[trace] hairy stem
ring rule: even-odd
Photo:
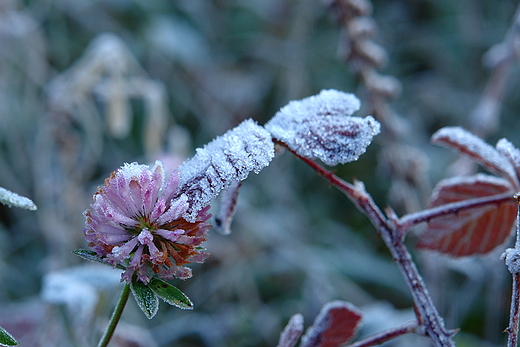
[[[436,347],[454,347],[455,345],[452,339],[453,332],[448,332],[444,325],[444,322],[434,305],[422,278],[411,256],[404,243],[403,233],[399,232],[393,220],[387,220],[369,194],[365,191],[364,186],[361,182],[357,182],[353,185],[346,182],[335,175],[318,164],[311,160],[300,156],[289,149],[292,153],[310,166],[320,175],[326,178],[330,184],[334,186],[347,195],[348,198],[356,205],[359,210],[365,214],[380,233],[383,240],[390,251],[404,278],[411,292],[416,309],[417,318],[421,325],[421,329],[417,332],[429,337]]]
[[[418,328],[418,324],[414,321],[410,321],[400,326],[387,330],[383,332],[364,339],[356,342],[347,346],[348,347],[366,347],[379,345],[383,343],[409,333],[415,333]]]
[[[114,310],[104,334],[99,342],[98,347],[106,347],[112,337],[118,323],[120,319],[130,293],[130,285],[126,283],[123,288],[118,302]]]
[[[505,330],[508,334],[508,347],[516,347],[518,338],[519,319],[520,307],[520,276],[517,272],[511,276],[513,276],[512,293],[512,297],[510,315],[510,321],[509,325]]]
[[[518,204],[517,221],[517,233],[516,237],[515,248],[506,250],[504,257],[509,270],[512,274],[513,281],[512,282],[512,295],[510,313],[510,321],[508,326],[505,330],[508,334],[508,347],[517,347],[520,312],[520,275],[518,267],[518,264],[520,260],[520,196],[517,192],[515,196]]]

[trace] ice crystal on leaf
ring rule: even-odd
[[[512,198],[508,203],[487,205],[458,211],[456,215],[447,215],[433,219],[428,225],[427,230],[422,234],[418,244],[419,248],[431,249],[458,257],[479,254],[485,254],[503,244],[511,235],[516,214],[516,204]],[[509,192],[513,196],[512,186],[503,178],[481,174],[470,176],[461,176],[449,178],[439,182],[431,196],[428,206],[430,208],[450,203],[479,198],[487,197]]]
[[[512,234],[517,209],[517,205],[512,195],[520,189],[519,179],[520,167],[520,151],[516,148],[506,139],[499,140],[495,148],[461,127],[445,127],[436,132],[432,137],[432,142],[453,149],[470,158],[501,177],[478,174],[466,177],[456,177],[444,180],[438,183],[430,199],[429,208],[433,211],[438,208],[447,212],[430,219],[427,228],[422,234],[417,247],[430,249],[457,257],[488,253],[506,242]]]
[[[360,108],[360,102],[354,95],[335,90],[322,90],[320,94],[296,101],[292,101],[275,114],[275,116],[264,126],[275,139],[285,144],[300,156],[310,159],[318,158],[326,164],[332,166],[357,160],[371,142],[374,136],[380,132],[380,125],[371,115],[364,118],[350,116]]]
[[[482,165],[489,170],[493,172],[506,177],[513,182],[517,181],[515,171],[511,163],[496,149],[468,131],[460,127],[444,127],[433,134],[431,139],[432,143],[442,145],[448,148],[456,150],[469,157],[476,162]]]
[[[514,166],[516,173],[517,177],[520,177],[520,152],[511,142],[504,138],[502,138],[496,143],[496,148],[501,155],[508,159],[510,163]]]
[[[199,209],[192,221],[185,220],[183,216],[190,206],[190,198],[185,194],[177,194],[179,179],[177,170],[166,181],[162,163],[158,161],[152,168],[135,163],[125,164],[106,179],[103,187],[98,188],[91,206],[84,214],[86,218],[84,235],[90,246],[103,260],[115,266],[119,265],[126,269],[121,278],[131,283],[135,273],[137,280],[147,284],[153,274],[165,279],[179,278],[184,279],[191,277],[191,270],[183,265],[192,262],[203,262],[208,255],[199,245],[206,240],[206,235],[211,226],[206,222],[210,216],[207,212],[209,206]]]
[[[295,346],[303,331],[304,327],[304,317],[300,314],[296,314],[292,316],[287,325],[284,329],[281,334],[277,347],[291,347]]]
[[[6,204],[10,207],[14,206],[34,211],[37,210],[37,207],[32,200],[1,187],[0,188],[0,203]]]
[[[274,144],[270,135],[264,128],[258,125],[253,120],[249,119],[202,147],[198,149],[195,156],[180,166],[180,181],[177,196],[184,195],[189,199],[189,205],[183,216],[189,221],[194,221],[199,211],[220,193],[224,189],[228,189],[233,183],[246,179],[250,171],[258,173],[269,164],[274,156]]]

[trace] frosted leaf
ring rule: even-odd
[[[189,310],[193,309],[193,304],[189,298],[181,291],[177,288],[168,283],[157,278],[153,278],[150,282],[149,287],[156,295],[169,304],[177,307],[181,309],[185,309]]]
[[[302,314],[296,314],[292,316],[287,325],[282,332],[278,343],[277,347],[291,347],[295,346],[303,331],[304,327],[304,320]]]
[[[0,346],[15,346],[19,344],[16,340],[11,334],[1,327],[0,328]]]
[[[516,170],[517,178],[520,177],[520,150],[515,147],[511,142],[504,138],[502,138],[496,143],[496,148],[504,157],[508,159],[515,169]]]
[[[433,192],[428,205],[430,208],[460,201],[489,197],[509,192],[512,200],[499,204],[492,204],[464,209],[455,209],[453,213],[434,218],[429,221],[427,228],[422,234],[417,245],[418,248],[429,249],[457,257],[488,253],[505,242],[512,234],[517,208],[515,201],[512,197],[514,192],[513,188],[508,181],[499,177],[481,174],[471,176],[461,176],[449,178],[438,183]]]
[[[360,108],[360,102],[354,95],[335,90],[322,90],[320,94],[296,101],[292,101],[281,109],[275,115],[265,126],[275,139],[284,143],[292,150],[301,156],[310,159],[318,158],[326,164],[332,166],[357,160],[371,142],[374,136],[380,132],[380,125],[371,115],[365,118],[349,117]]]
[[[232,221],[235,211],[241,182],[234,182],[229,188],[221,193],[220,198],[220,209],[218,214],[215,218],[215,230],[220,233],[224,235],[229,235],[231,232],[231,225]]]
[[[353,305],[347,302],[341,301],[333,301],[324,305],[315,320],[313,324],[302,338],[300,347],[338,347],[350,341],[356,334],[360,326],[362,318],[361,312]]]
[[[28,198],[22,196],[1,187],[0,188],[0,202],[11,207],[19,207],[24,209],[33,210],[31,211],[37,210],[37,206],[35,205],[33,201]]]
[[[466,155],[486,168],[491,171],[506,177],[511,181],[516,181],[516,174],[512,164],[493,147],[468,131],[460,127],[444,127],[433,134],[431,139],[432,143],[439,144],[449,148],[454,149]]]
[[[183,217],[190,222],[194,222],[198,212],[203,208],[223,190],[228,188],[234,182],[244,180],[251,171],[258,173],[269,164],[274,156],[274,144],[270,135],[267,131],[252,120],[249,119],[209,143],[202,148],[197,149],[196,155],[179,167],[180,181],[176,195],[187,194],[190,205]]]
[[[131,290],[134,297],[138,306],[148,319],[152,319],[158,311],[159,305],[159,300],[157,295],[148,286],[143,283],[139,281],[132,281],[130,285]]]

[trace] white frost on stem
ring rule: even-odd
[[[191,204],[183,217],[188,221],[194,222],[198,212],[210,203],[222,190],[230,187],[233,182],[244,180],[251,171],[258,173],[269,164],[274,156],[274,144],[270,135],[264,128],[258,125],[249,118],[233,129],[218,137],[203,147],[198,149],[195,156],[180,166],[180,180],[176,195],[186,194]]]
[[[332,166],[357,160],[371,142],[374,136],[380,132],[380,125],[371,115],[364,118],[350,116],[360,108],[360,102],[354,95],[335,90],[322,90],[320,94],[296,101],[292,101],[280,110],[275,115],[265,126],[275,139],[284,143],[292,150],[301,156],[310,159],[318,158],[326,164]]]
[[[507,248],[501,257],[503,261],[504,260],[508,269],[511,274],[516,274],[520,273],[520,250],[519,250],[515,248]]]
[[[294,314],[291,318],[281,334],[277,347],[291,347],[295,346],[303,331],[304,327],[304,320],[302,314]]]
[[[22,196],[8,190],[4,188],[0,187],[0,202],[11,207],[17,207],[33,211],[37,209],[37,207],[31,199]]]

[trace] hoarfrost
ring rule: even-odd
[[[302,315],[298,313],[292,316],[287,325],[281,334],[277,347],[291,347],[295,346],[303,331],[304,327],[304,319]]]
[[[33,201],[28,198],[22,196],[1,187],[0,188],[0,202],[9,206],[12,207],[12,206],[30,210],[32,211],[37,210],[37,206],[35,205]]]
[[[138,306],[148,319],[152,319],[157,313],[159,308],[159,299],[157,295],[149,288],[145,285],[140,282],[132,282],[130,288]]]
[[[505,250],[505,251],[501,258],[501,259],[505,261],[507,267],[511,274],[516,274],[520,273],[520,252],[518,249],[514,248],[509,248]]]
[[[274,156],[274,144],[270,135],[267,131],[252,120],[248,119],[226,133],[212,141],[203,147],[198,149],[195,156],[180,166],[180,180],[176,195],[187,194],[190,205],[183,217],[190,222],[194,222],[199,211],[203,208],[224,189],[230,187],[233,182],[241,181],[245,179],[251,171],[258,173],[269,164]]]
[[[301,156],[310,159],[318,158],[326,164],[332,166],[357,160],[371,142],[374,136],[380,132],[380,125],[371,115],[364,118],[350,116],[360,108],[360,102],[354,95],[335,90],[322,90],[320,94],[296,101],[292,101],[281,109],[275,115],[265,126],[274,138],[284,143],[292,150]]]
[[[512,165],[498,150],[470,132],[460,127],[443,127],[431,136],[431,143],[439,144],[448,148],[456,150],[468,156],[473,160],[479,163],[491,171],[506,176],[511,180],[516,180],[516,173]]]
[[[511,142],[504,138],[502,138],[496,143],[496,148],[504,157],[508,159],[515,169],[517,174],[517,178],[520,177],[520,150],[514,146]]]

